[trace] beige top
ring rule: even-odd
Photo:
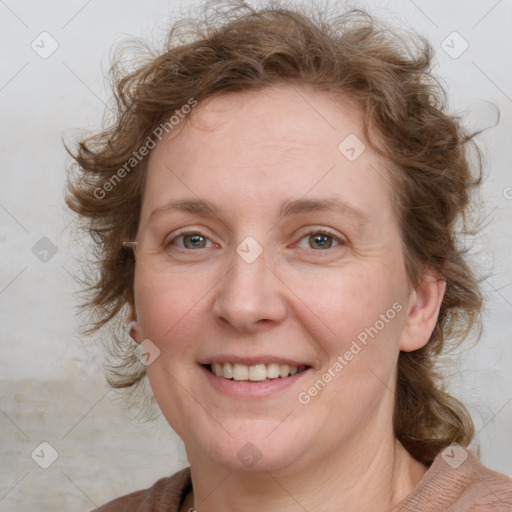
[[[390,512],[512,512],[512,479],[483,466],[476,455],[467,449],[468,458],[459,465],[460,461],[450,461],[446,451],[438,455],[413,492]],[[159,479],[150,489],[138,491],[116,499],[94,510],[93,512],[178,512],[187,495],[192,488],[191,484],[190,469],[186,468],[169,477]]]

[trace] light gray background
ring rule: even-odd
[[[135,421],[117,393],[109,392],[104,382],[101,351],[89,340],[79,339],[74,276],[84,254],[73,254],[71,220],[63,201],[67,157],[60,138],[71,140],[77,128],[96,129],[100,124],[107,95],[105,75],[112,45],[133,34],[157,43],[163,38],[172,13],[177,16],[180,2],[117,0],[30,1],[0,0],[0,117],[2,125],[0,172],[0,238],[1,242],[0,289],[1,356],[0,363],[0,511],[87,510],[114,497],[144,487],[186,465],[183,446],[162,418],[149,424]],[[402,27],[408,26],[426,35],[436,47],[437,71],[447,83],[452,109],[467,111],[470,124],[475,127],[493,126],[496,115],[491,103],[501,109],[501,122],[478,138],[485,146],[487,179],[483,191],[488,225],[475,244],[475,261],[491,274],[484,283],[487,302],[482,340],[476,347],[468,346],[452,358],[453,370],[448,388],[468,405],[477,426],[480,455],[485,465],[512,476],[512,286],[512,187],[512,36],[512,0],[453,1],[397,0],[391,1],[356,3]],[[59,454],[49,469],[41,469],[30,455],[44,440]],[[31,47],[32,41],[40,42],[44,30],[58,42],[58,49],[44,60]],[[45,264],[31,250],[45,236],[59,249]],[[465,44],[452,32],[457,31],[470,46],[459,58],[452,58]],[[43,448],[47,462],[51,449]]]

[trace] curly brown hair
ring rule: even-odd
[[[135,70],[126,71],[117,60],[112,69],[116,116],[111,126],[80,141],[75,152],[68,150],[76,162],[71,167],[66,200],[69,207],[87,221],[87,229],[94,239],[96,274],[87,287],[85,305],[94,314],[88,333],[132,319],[134,264],[134,254],[124,248],[122,242],[136,237],[148,158],[142,158],[127,169],[126,164],[153,135],[157,127],[194,98],[197,103],[229,91],[255,90],[277,84],[302,84],[349,99],[361,107],[365,115],[365,135],[373,149],[388,159],[395,196],[394,205],[401,232],[408,276],[414,287],[420,282],[425,268],[435,269],[446,279],[446,289],[437,323],[426,347],[399,355],[394,425],[397,438],[416,459],[429,465],[442,448],[455,441],[466,447],[475,435],[471,417],[462,404],[443,390],[442,378],[434,366],[440,355],[463,340],[478,321],[483,299],[478,282],[457,237],[468,233],[473,189],[482,182],[482,157],[472,135],[463,127],[460,116],[447,114],[446,91],[432,73],[433,49],[425,39],[414,34],[397,32],[358,8],[327,16],[319,9],[294,6],[292,10],[274,3],[255,9],[240,1],[206,2],[203,17],[185,18],[173,26],[163,52],[149,55]],[[110,366],[108,382],[116,388],[135,388],[145,375],[145,367],[136,360],[131,347],[113,331],[113,350],[117,363]],[[477,157],[471,165],[469,150],[474,149]]]

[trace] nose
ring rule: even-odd
[[[274,270],[269,267],[265,249],[253,262],[248,262],[237,252],[233,253],[231,267],[219,284],[219,290],[213,306],[213,313],[224,328],[229,327],[236,331],[248,333],[259,329],[280,323],[285,318],[287,309],[284,295],[285,285],[277,276]]]

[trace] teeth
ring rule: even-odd
[[[268,379],[284,378],[301,372],[307,368],[304,366],[297,367],[284,364],[271,363],[267,365],[262,363],[250,366],[244,364],[234,363],[212,363],[211,368],[212,372],[217,376],[239,381],[246,380],[258,382]]]
[[[235,363],[233,366],[233,379],[236,380],[248,380],[249,374],[249,368],[247,365],[239,364]]]
[[[249,380],[254,381],[261,381],[266,379],[267,377],[267,372],[265,364],[258,364],[249,367],[249,371],[248,374]]]
[[[222,369],[222,365],[218,363],[213,363],[212,366],[212,372],[217,376],[222,376],[223,374]]]
[[[267,365],[267,378],[278,378],[280,375],[280,365],[276,363],[272,363]]]
[[[229,363],[226,363],[223,365],[222,376],[225,378],[229,379],[233,378],[233,365]]]

